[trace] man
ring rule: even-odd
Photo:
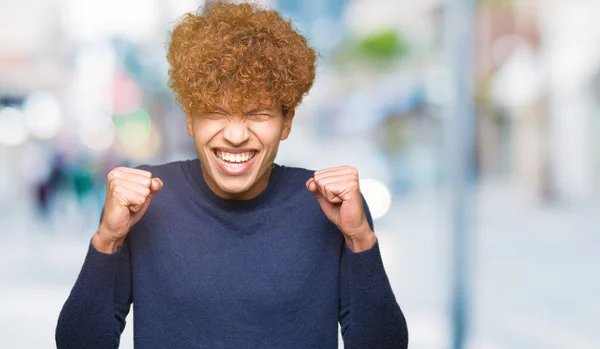
[[[173,29],[169,48],[170,84],[185,112],[188,132],[194,141],[199,159],[137,168],[117,168],[109,173],[106,200],[100,225],[92,239],[82,270],[60,315],[55,335],[58,348],[116,348],[132,303],[134,308],[134,342],[138,348],[337,348],[339,320],[346,348],[407,348],[406,322],[392,291],[384,269],[368,209],[360,193],[357,170],[347,166],[313,172],[274,164],[279,142],[289,136],[296,107],[314,82],[316,53],[279,13],[249,4],[216,4],[198,15],[188,14]]]

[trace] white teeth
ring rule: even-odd
[[[254,154],[255,153],[240,153],[236,154],[217,151],[217,156],[223,160],[228,162],[237,163],[245,162],[253,158]]]

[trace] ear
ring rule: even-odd
[[[192,116],[190,113],[186,113],[186,121],[188,134],[191,138],[194,135],[192,121]]]
[[[283,140],[287,139],[291,131],[292,125],[292,121],[295,114],[295,109],[289,109],[283,116],[283,128],[280,139]]]

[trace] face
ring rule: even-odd
[[[276,157],[280,141],[287,138],[291,130],[292,121],[295,111],[291,109],[284,114],[280,107],[266,102],[266,106],[248,108],[242,113],[232,113],[225,105],[216,109],[186,115],[186,121],[189,135],[193,138],[205,180],[214,193],[223,198],[246,200],[257,196],[267,187],[272,165]]]

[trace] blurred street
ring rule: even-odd
[[[600,347],[600,304],[597,300],[600,289],[596,266],[600,265],[600,226],[597,215],[600,203],[582,206],[558,207],[533,203],[506,185],[487,183],[477,191],[477,249],[473,303],[475,310],[473,314],[474,330],[470,349],[505,349],[518,348],[541,349],[594,349]],[[0,319],[0,335],[6,348],[52,348],[54,329],[58,314],[79,271],[92,232],[73,229],[82,222],[73,217],[61,219],[57,229],[50,231],[47,225],[38,223],[26,206],[15,208],[14,214],[0,219],[0,243],[5,252],[0,255],[1,274],[0,303],[3,315]],[[395,292],[408,320],[412,349],[447,349],[449,326],[447,313],[449,296],[449,239],[442,193],[432,193],[395,201],[386,217],[376,223],[384,261]],[[132,348],[132,325],[130,321],[122,338],[122,348]]]
[[[287,17],[319,53],[316,82],[295,112],[291,136],[280,144],[276,163],[318,170],[347,164],[359,169],[361,190],[370,207],[392,287],[407,318],[411,349],[451,349],[462,327],[469,349],[600,349],[600,227],[600,33],[600,0],[482,0],[478,1],[318,0],[257,0]],[[56,320],[78,274],[103,206],[107,173],[118,166],[152,165],[197,157],[195,145],[186,132],[185,115],[169,87],[169,65],[165,56],[169,33],[182,15],[197,11],[216,0],[6,0],[0,12],[0,247],[0,348],[53,348]],[[450,305],[463,294],[453,289],[453,279],[465,286],[468,311],[465,327]],[[475,186],[465,217],[460,214],[460,200],[450,201],[450,195],[471,190]],[[454,251],[463,248],[468,264],[453,275]],[[133,348],[130,313],[121,348]]]

